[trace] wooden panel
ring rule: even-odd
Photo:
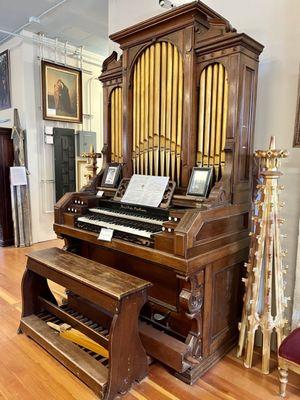
[[[145,323],[140,322],[139,326],[139,330],[142,342],[148,354],[158,360],[162,361],[166,364],[174,369],[179,372],[182,372],[190,366],[186,363],[184,363],[184,357],[188,354],[189,350],[187,345],[172,337],[160,331]]]
[[[1,205],[0,210],[0,246],[5,246],[13,244],[14,240],[13,225],[12,216],[11,201],[10,186],[9,167],[14,165],[13,164],[14,157],[13,152],[13,147],[11,137],[11,129],[4,128],[0,128],[0,188],[1,186],[0,195],[0,201]]]
[[[101,246],[95,246],[86,242],[82,242],[80,245],[80,254],[83,256],[96,261],[104,263],[108,266],[112,267],[150,282],[155,283],[153,287],[149,289],[149,296],[158,299],[165,304],[166,307],[170,306],[172,310],[177,307],[178,297],[178,284],[176,276],[176,271],[171,271],[167,269],[162,265],[144,260],[129,254],[124,257],[124,253],[114,250],[106,249]]]
[[[206,222],[197,235],[196,240],[198,241],[208,239],[206,240],[211,240],[215,237],[219,235],[225,235],[229,233],[238,232],[244,229],[247,229],[248,223],[247,218],[249,214],[240,214],[242,215],[231,216],[229,221],[229,218],[217,219],[213,221]]]
[[[212,302],[213,306],[212,313],[212,327],[211,332],[212,340],[217,341],[218,336],[228,332],[234,324],[234,331],[237,333],[237,324],[240,317],[242,301],[240,301],[241,297],[241,282],[243,265],[240,263],[229,266],[224,268],[224,259],[219,262],[213,264],[213,295]],[[223,337],[223,338],[225,342],[225,337]],[[221,343],[218,344],[220,347]]]

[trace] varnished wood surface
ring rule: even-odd
[[[0,362],[0,400],[7,400],[67,400],[97,400],[96,396],[72,374],[36,344],[24,335],[17,335],[16,331],[19,323],[21,307],[20,302],[20,283],[26,261],[25,255],[29,249],[4,248],[0,250],[0,349],[1,353]],[[257,355],[254,360],[255,367],[250,370],[244,368],[241,360],[236,359],[234,350],[213,367],[193,386],[189,386],[170,375],[166,369],[157,363],[151,365],[149,375],[140,385],[136,385],[123,399],[128,400],[235,400],[279,400],[278,391],[278,379],[274,361],[271,364],[271,374],[267,376],[260,374]],[[300,377],[290,373],[287,391],[287,400],[295,400],[300,398]],[[31,250],[35,250],[55,246],[63,247],[61,241],[52,241],[33,246]],[[59,291],[59,287],[55,284],[54,291]]]
[[[63,251],[56,247],[51,247],[51,248],[34,252],[28,254],[29,264],[31,263],[31,260],[36,261],[40,264],[46,265],[50,269],[57,272],[62,273],[72,279],[81,282],[95,290],[108,295],[114,298],[119,299],[130,294],[150,286],[152,285],[148,282],[133,276],[124,273],[71,253]]]

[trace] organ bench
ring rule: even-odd
[[[51,248],[34,252],[28,255],[27,265],[22,282],[22,315],[20,325],[20,331],[26,334],[38,343],[95,391],[102,399],[112,400],[120,393],[126,393],[134,381],[139,381],[145,377],[148,369],[146,353],[141,343],[138,331],[138,317],[141,308],[147,300],[147,291],[151,283],[57,248]],[[54,331],[48,326],[47,322],[59,325],[68,324],[108,350],[109,358],[103,356],[67,340]],[[70,292],[70,303],[59,306],[48,285],[47,279],[65,286]],[[76,310],[76,300],[78,296],[89,304],[89,310],[94,309],[93,315],[83,315]]]

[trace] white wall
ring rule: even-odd
[[[204,0],[207,5],[229,20],[238,31],[247,33],[266,46],[260,60],[256,122],[254,141],[255,148],[267,148],[271,134],[276,136],[278,147],[286,149],[290,152],[290,157],[282,162],[282,170],[284,174],[281,181],[285,186],[285,190],[282,194],[282,199],[287,203],[281,214],[288,220],[282,231],[288,234],[285,244],[288,250],[287,263],[290,267],[287,279],[287,295],[292,297],[295,277],[296,253],[300,207],[300,149],[292,148],[296,103],[300,48],[300,26],[299,21],[300,7],[299,0],[251,0],[247,1],[233,0]],[[158,0],[109,0],[109,34],[155,15],[164,11],[158,4]],[[110,49],[116,49],[116,46],[111,44]],[[189,3],[182,0],[175,3]]]
[[[28,40],[23,40],[19,38],[15,38],[0,46],[0,52],[10,48],[11,82],[12,109],[0,111],[0,118],[11,118],[10,122],[1,125],[9,127],[13,124],[13,108],[18,108],[22,127],[26,131],[28,158],[28,162],[32,220],[32,234],[33,242],[38,242],[55,238],[53,230],[54,182],[54,171],[53,146],[44,143],[44,126],[65,127],[75,129],[97,131],[97,151],[102,150],[102,90],[101,85],[97,78],[100,74],[103,57],[85,52],[84,56],[94,57],[93,63],[98,60],[99,65],[92,65],[90,60],[83,63],[83,70],[91,71],[89,73],[83,72],[83,114],[92,114],[92,118],[83,117],[83,124],[71,124],[60,122],[43,121],[42,114],[41,80],[40,51],[40,47]],[[44,47],[43,58],[54,60],[55,52],[48,47]],[[68,57],[66,64],[79,67],[80,65],[78,60]],[[57,62],[64,62],[64,55],[57,53]],[[34,34],[23,31],[22,35],[30,37]]]

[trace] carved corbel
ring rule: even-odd
[[[189,346],[191,356],[195,359],[201,358],[202,354],[202,319],[203,297],[204,290],[203,281],[203,272],[199,273],[187,278],[178,276],[179,278],[185,280],[184,286],[180,294],[180,304],[181,308],[185,311],[185,315],[192,320],[191,330],[190,330],[185,343]]]

